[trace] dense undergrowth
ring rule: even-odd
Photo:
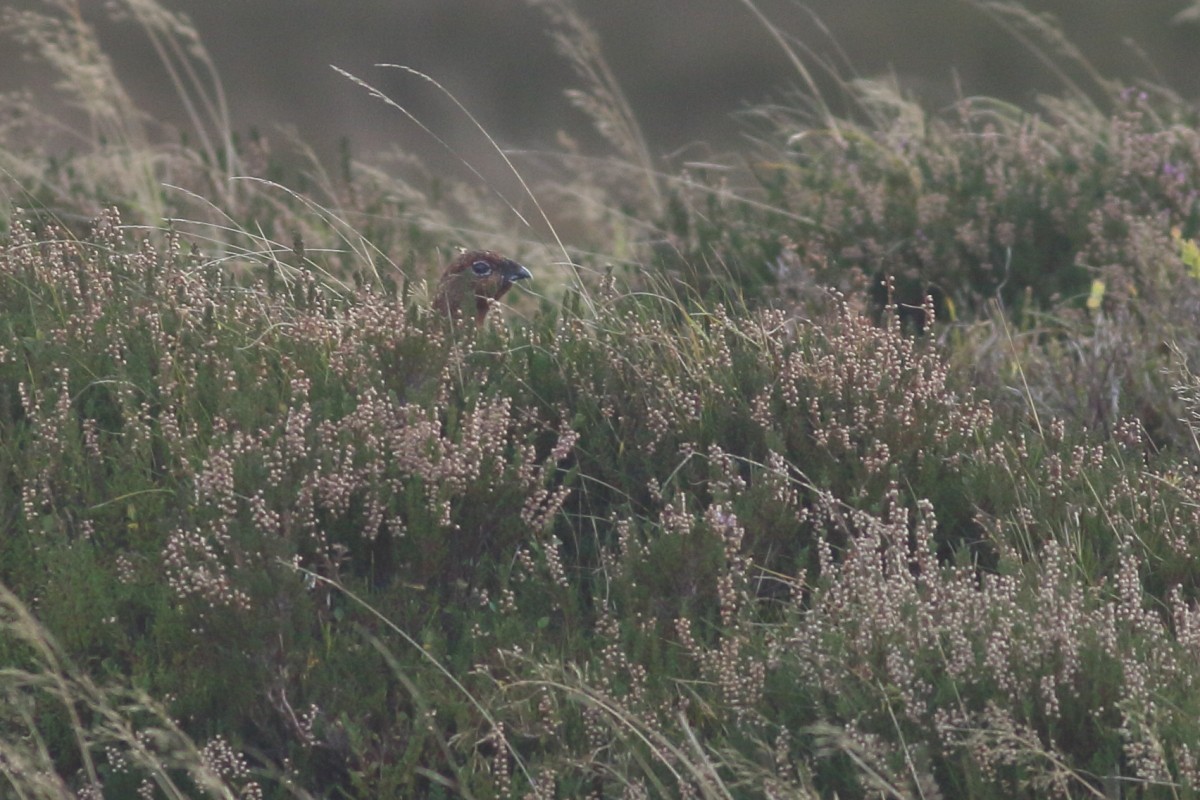
[[[28,797],[1116,797],[1194,797],[1200,784],[1200,491],[1195,314],[1200,298],[1195,111],[1164,91],[1110,90],[1097,102],[1072,93],[1030,113],[970,99],[937,116],[875,86],[847,86],[862,114],[846,119],[771,114],[762,150],[719,176],[694,167],[632,187],[594,165],[550,186],[560,227],[582,231],[569,277],[549,288],[548,252],[497,222],[504,214],[460,188],[427,192],[357,162],[292,194],[269,153],[250,144],[156,150],[139,135],[114,136],[65,162],[50,160],[16,128],[5,128],[10,196],[0,247],[0,765],[8,793]],[[504,247],[531,263],[542,298],[522,297],[478,330],[456,327],[430,309],[424,280],[453,243]],[[552,2],[548,19],[591,88],[577,96],[609,133],[627,171],[645,155],[618,98],[570,7]],[[87,34],[52,16],[9,20],[60,43]],[[448,223],[466,213],[496,241],[468,241]],[[258,180],[227,181],[254,156],[263,158]]]

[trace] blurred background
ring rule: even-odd
[[[556,52],[545,13],[528,0],[250,0],[246,2],[174,0],[163,5],[190,15],[223,78],[236,129],[275,136],[282,125],[294,129],[325,161],[335,157],[340,140],[348,139],[356,155],[393,147],[437,159],[443,149],[413,123],[329,67],[334,64],[381,89],[468,158],[484,141],[453,103],[425,81],[375,64],[402,64],[424,72],[445,86],[502,145],[523,149],[558,149],[564,131],[586,152],[604,150],[587,117],[573,107],[563,92],[577,83],[568,61]],[[808,0],[757,0],[752,7],[746,0],[577,0],[575,7],[597,34],[604,56],[641,125],[653,157],[682,153],[690,157],[736,149],[747,128],[738,113],[765,103],[792,103],[804,87],[784,48],[757,14],[765,15],[798,51],[837,66],[842,77],[893,75],[907,91],[935,110],[962,94],[986,94],[1031,107],[1039,92],[1061,91],[1060,78],[1021,43],[1019,33],[968,0]],[[1190,20],[1187,0],[1031,0],[1026,7],[1056,16],[1068,38],[1103,76],[1135,81],[1139,76],[1164,83],[1190,98],[1200,93],[1200,24]],[[89,0],[77,8],[93,26],[138,106],[186,129],[185,114],[150,42],[136,24],[109,19],[102,2]],[[7,43],[0,50],[0,90],[27,89],[39,94],[52,89],[42,67],[21,59],[20,49]],[[22,0],[14,6],[41,6],[36,0]]]

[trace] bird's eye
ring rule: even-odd
[[[481,276],[489,274],[492,268],[488,262],[484,261],[477,261],[472,264],[472,269],[475,274]]]

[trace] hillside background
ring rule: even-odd
[[[427,158],[441,158],[443,150],[395,112],[350,87],[328,65],[336,65],[379,86],[467,157],[486,146],[445,99],[417,80],[373,68],[376,63],[402,64],[424,71],[448,88],[502,144],[524,148],[553,148],[560,129],[600,150],[591,123],[562,96],[575,83],[569,65],[555,53],[541,13],[520,0],[375,0],[346,3],[257,0],[241,3],[177,0],[163,7],[188,13],[225,81],[234,123],[240,130],[293,126],[302,140],[329,159],[346,136],[360,154],[398,146]],[[737,147],[746,132],[736,115],[755,105],[793,98],[797,76],[781,48],[741,0],[689,0],[685,3],[632,0],[582,0],[574,5],[600,36],[603,53],[634,110],[655,156],[687,149],[689,158]],[[952,102],[958,90],[1029,105],[1038,93],[1062,89],[1053,73],[1000,25],[968,3],[955,0],[909,0],[900,4],[862,0],[761,0],[756,8],[813,54],[867,78],[890,72],[929,108]],[[1191,98],[1200,92],[1200,25],[1175,18],[1192,5],[1182,0],[1045,0],[1026,4],[1031,11],[1055,15],[1067,37],[1102,75],[1116,79],[1151,78]],[[185,126],[183,110],[148,41],[135,26],[114,24],[102,12],[101,3],[82,3],[82,14],[97,26],[100,39],[128,90],[160,119]],[[0,91],[21,88],[44,89],[45,70],[21,60],[18,49],[0,48]],[[453,158],[439,164],[457,170]],[[824,91],[833,85],[818,74]],[[22,0],[15,7],[38,5]]]

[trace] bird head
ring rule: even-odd
[[[532,278],[531,273],[521,264],[490,251],[473,250],[464,252],[448,265],[440,280],[434,302],[435,307],[454,318],[460,318],[473,311],[477,325],[482,323],[492,302],[499,300],[516,281]]]

